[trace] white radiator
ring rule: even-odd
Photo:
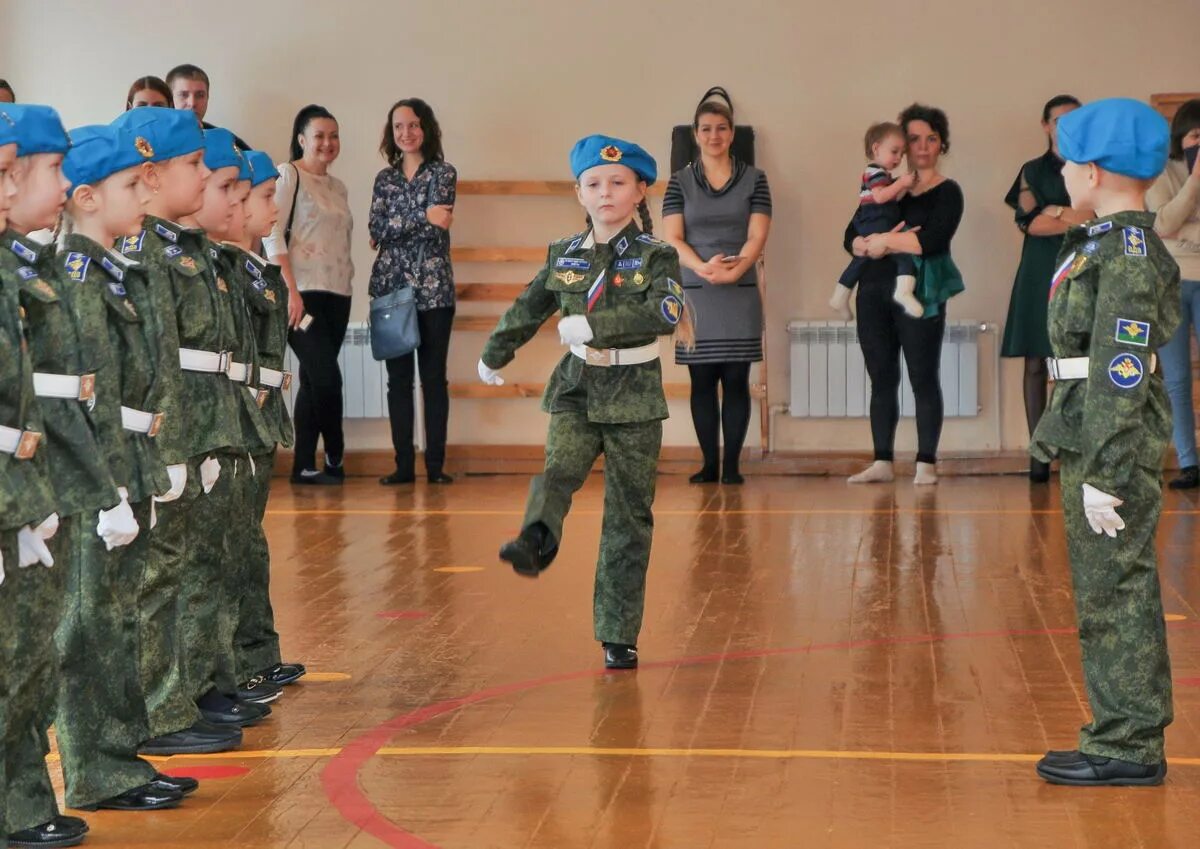
[[[795,418],[857,418],[869,416],[870,386],[854,322],[794,320],[788,326],[790,342],[790,415]],[[940,364],[940,377],[946,417],[975,417],[980,413],[979,394],[979,353],[978,336],[986,327],[977,321],[947,322]],[[901,354],[901,415],[909,418],[915,414],[914,399]]]

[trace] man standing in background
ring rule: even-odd
[[[172,93],[174,108],[195,112],[204,130],[213,129],[214,125],[204,121],[209,102],[210,81],[206,72],[197,66],[189,64],[182,64],[173,68],[166,76],[166,82]],[[236,147],[243,152],[252,148],[247,143],[235,134],[234,139]]]

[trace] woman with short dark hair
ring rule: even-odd
[[[428,483],[447,484],[453,479],[444,472],[449,406],[447,371],[448,351],[456,305],[456,292],[450,254],[450,231],[456,197],[457,171],[444,160],[440,127],[431,107],[418,97],[397,101],[389,110],[379,150],[388,164],[375,179],[368,224],[372,247],[379,251],[373,265],[368,292],[373,299],[405,287],[413,288],[421,343],[415,352],[385,361],[388,374],[388,406],[396,468],[379,482],[386,486],[415,481],[414,422],[414,360],[420,375],[426,436],[425,465]]]

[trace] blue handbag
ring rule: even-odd
[[[411,354],[421,344],[413,289],[408,285],[371,300],[368,323],[373,359],[380,361]]]

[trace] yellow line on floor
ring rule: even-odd
[[[873,515],[970,515],[985,516],[1008,515],[1054,515],[1062,513],[1060,509],[1031,509],[1015,510],[981,509],[938,510],[934,509],[887,509],[855,508],[831,509],[782,509],[654,510],[656,517],[728,516],[770,516],[843,515],[850,516]],[[430,516],[523,516],[522,510],[437,510],[403,509],[392,510],[322,509],[294,510],[284,509],[267,510],[267,516]],[[1198,515],[1200,510],[1164,510],[1162,515]],[[586,509],[572,509],[572,515],[602,515],[602,510]]]

